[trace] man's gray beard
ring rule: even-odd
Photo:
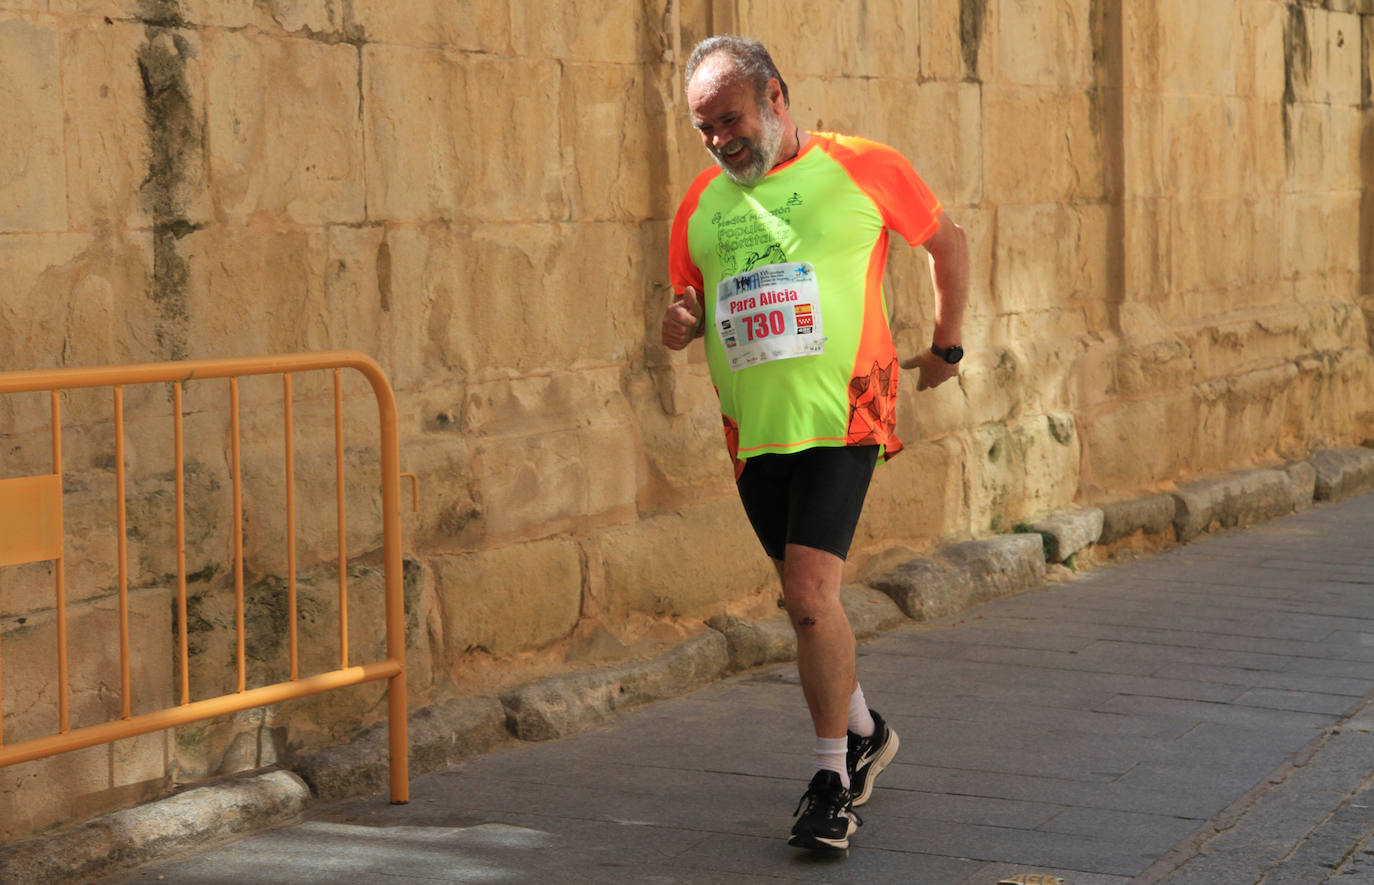
[[[784,127],[780,117],[765,104],[761,109],[762,135],[758,142],[748,139],[741,139],[750,151],[753,158],[750,163],[742,172],[738,172],[728,165],[719,153],[712,151],[712,156],[727,176],[738,185],[752,187],[758,184],[774,166],[784,133]]]

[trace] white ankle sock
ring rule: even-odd
[[[848,790],[850,782],[846,764],[847,738],[836,738],[830,739],[817,737],[814,746],[814,754],[816,771],[827,770],[833,771],[839,774],[843,786]]]
[[[862,688],[857,683],[849,701],[848,720],[848,730],[862,737],[867,737],[873,735],[875,728],[875,723],[868,708]]]

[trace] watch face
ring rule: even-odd
[[[938,356],[950,364],[957,364],[962,358],[964,354],[963,348],[959,345],[954,345],[943,349],[932,346],[932,351]]]

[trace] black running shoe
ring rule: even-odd
[[[789,844],[793,846],[821,850],[843,850],[849,847],[849,838],[862,822],[852,808],[850,792],[844,788],[837,772],[822,769],[814,775],[794,814],[801,813],[793,828]]]
[[[877,776],[893,759],[900,743],[896,732],[888,726],[878,712],[869,709],[876,726],[872,736],[862,737],[852,732],[847,732],[847,765],[851,781],[852,804],[857,807],[867,802],[871,796]]]

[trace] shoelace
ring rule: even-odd
[[[800,814],[803,804],[807,804],[806,812],[809,816],[814,810],[823,810],[829,812],[826,817],[835,817],[840,812],[846,812],[852,816],[858,825],[863,826],[863,820],[851,805],[838,803],[833,797],[827,797],[818,792],[808,788],[799,801],[798,805],[794,811],[794,817]]]

